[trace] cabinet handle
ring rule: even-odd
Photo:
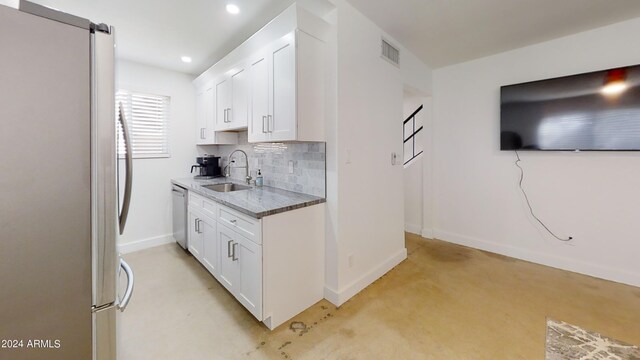
[[[228,252],[228,256],[229,258],[233,256],[231,252],[232,248],[231,250],[231,244],[233,241],[234,240],[229,240],[228,243],[228,248],[227,246]]]
[[[206,136],[205,132],[206,128],[201,128],[200,133],[200,137],[201,139],[205,139],[206,137],[204,136]]]
[[[239,244],[234,242],[232,245],[232,261],[236,261],[239,259],[236,256],[236,246]]]
[[[199,225],[199,221],[200,221],[197,217],[195,220],[195,231],[198,233],[200,233]]]
[[[273,123],[273,119],[272,115],[268,115],[267,118],[267,131],[271,133],[273,132],[273,128],[272,123]]]
[[[231,117],[231,108],[228,108],[227,111],[227,122],[230,123],[232,122]]]
[[[234,225],[236,225],[237,221],[238,220],[234,219],[229,221]]]
[[[227,123],[227,110],[225,107],[224,111],[223,122],[226,123]]]
[[[265,125],[267,117],[266,116],[262,116],[262,133],[267,133],[267,131],[265,129]]]

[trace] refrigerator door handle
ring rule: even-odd
[[[128,264],[124,259],[120,258],[120,267],[125,273],[127,277],[127,287],[124,296],[118,301],[117,308],[122,312],[125,310],[131,298],[133,292],[134,286],[134,275],[132,270]]]
[[[122,126],[124,139],[126,150],[126,170],[125,187],[122,210],[119,216],[119,230],[121,235],[123,234],[129,210],[131,198],[132,178],[132,170],[133,166],[132,159],[132,148],[130,140],[131,140],[129,131],[125,116],[124,109],[121,101],[119,104],[119,116],[118,118]]]

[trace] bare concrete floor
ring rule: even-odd
[[[544,359],[545,317],[562,320],[628,343],[640,344],[640,289],[433,240],[407,235],[408,259],[338,309],[327,301],[322,301],[272,332],[258,322],[195,260],[175,245],[167,245],[127,255],[126,259],[136,271],[136,289],[130,306],[119,318],[119,360],[168,359],[525,359]]]

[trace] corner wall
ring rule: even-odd
[[[333,72],[335,87],[328,105],[327,146],[327,225],[326,298],[339,306],[406,258],[404,242],[404,217],[402,149],[403,84],[406,79],[413,87],[430,90],[431,71],[401,46],[401,64],[400,69],[380,57],[380,45],[382,36],[398,45],[389,35],[345,1],[335,0],[336,10],[327,18],[334,26],[333,44],[328,46],[334,56]],[[391,164],[392,151],[398,155],[396,165]]]
[[[195,141],[195,91],[192,84],[193,76],[132,62],[119,60],[116,66],[116,87],[162,95],[171,96],[169,134],[170,158],[134,159],[132,202],[125,230],[119,241],[119,252],[129,252],[152,246],[174,241],[172,237],[172,205],[170,180],[172,177],[189,176],[190,165],[195,163],[196,149],[193,145]]]
[[[636,152],[521,152],[525,176],[524,184],[536,213],[550,228],[561,236],[571,236],[575,239],[569,244],[558,241],[546,233],[531,217],[518,187],[519,170],[514,166],[515,153],[499,151],[499,87],[505,85],[640,63],[640,47],[634,45],[640,29],[640,18],[492,56],[435,70],[434,74],[435,158],[434,168],[435,236],[441,239],[551,266],[638,286],[640,282],[640,269],[638,265],[640,222],[638,183],[640,176],[640,153]]]

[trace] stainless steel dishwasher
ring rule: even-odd
[[[174,184],[172,184],[172,197],[173,219],[173,236],[176,241],[182,248],[187,249],[188,245],[187,241],[188,241],[186,224],[187,222],[188,191],[184,188]]]

